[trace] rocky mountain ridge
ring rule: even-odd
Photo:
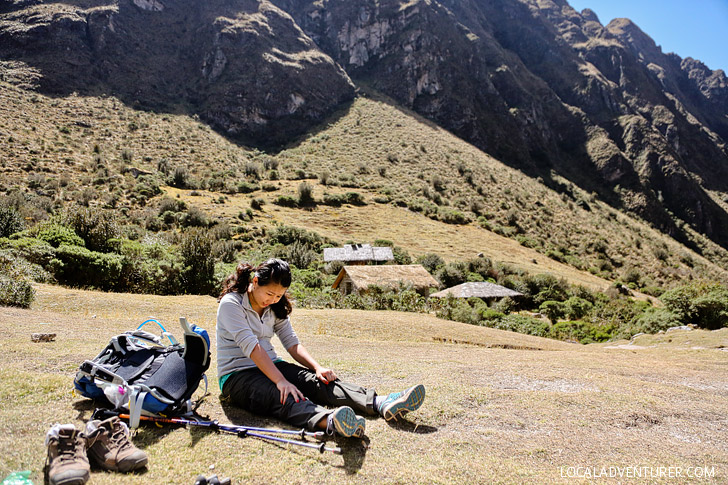
[[[685,223],[728,248],[728,84],[724,71],[712,71],[696,60],[663,53],[634,23],[621,18],[604,27],[592,11],[577,12],[564,0],[262,0],[214,0],[202,3],[191,0],[69,0],[64,2],[17,0],[0,5],[0,55],[4,79],[22,78],[44,92],[62,95],[70,93],[111,94],[138,108],[193,113],[228,137],[260,146],[281,145],[291,141],[353,98],[357,83],[372,87],[512,166],[555,187],[552,174],[560,174],[614,206],[636,213],[676,239],[689,243],[682,228]]]

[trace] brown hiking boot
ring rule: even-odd
[[[48,482],[52,485],[78,485],[85,484],[90,476],[90,468],[86,453],[86,441],[84,435],[78,432],[73,424],[56,424],[47,433],[45,442],[48,449]]]
[[[146,466],[148,459],[145,452],[135,447],[129,439],[129,431],[127,425],[115,416],[103,421],[97,420],[89,421],[86,428],[87,450],[88,457],[102,468],[113,471],[128,472],[139,469]]]

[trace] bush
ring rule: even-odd
[[[313,186],[305,181],[298,185],[298,204],[303,207],[315,205],[315,201],[313,195]]]
[[[667,308],[684,324],[693,323],[701,327],[709,329],[717,329],[728,325],[728,288],[718,284],[696,283],[675,288],[664,293],[660,298]]]
[[[42,266],[29,261],[13,250],[4,249],[0,251],[0,275],[7,277],[13,280],[23,280],[39,282],[51,282],[52,276]]]
[[[280,195],[282,196],[278,196],[274,202],[276,204],[285,207],[297,207],[298,203],[297,199],[287,195]]]
[[[7,237],[23,230],[24,228],[24,221],[22,216],[18,210],[13,206],[1,204],[0,207],[0,237]]]
[[[639,333],[654,334],[672,327],[680,326],[683,324],[674,313],[665,308],[649,308],[635,319],[631,327],[630,333],[633,335]]]
[[[29,308],[35,298],[35,291],[30,282],[22,280],[14,280],[0,276],[0,305],[5,306],[14,306],[22,308]]]
[[[246,181],[240,181],[235,188],[238,193],[245,193],[245,194],[254,192],[260,190],[260,186]]]
[[[549,334],[551,338],[568,341],[577,341],[583,344],[606,341],[613,337],[616,326],[596,326],[584,321],[566,321],[558,323],[551,327]]]
[[[460,262],[452,262],[454,263],[449,263],[442,267],[436,272],[435,277],[444,287],[449,288],[465,282],[467,278],[467,271],[464,263]]]
[[[577,297],[571,297],[564,302],[563,307],[564,316],[570,320],[580,320],[592,310],[593,304],[587,300]]]
[[[96,288],[107,291],[117,289],[119,280],[121,274],[123,257],[121,255],[96,252],[80,246],[62,245],[56,250],[56,257],[49,263],[55,277],[59,283],[71,286]]]
[[[421,265],[431,274],[435,274],[438,269],[445,265],[444,259],[436,254],[430,253],[428,254],[422,255],[416,258],[415,262]]]
[[[81,246],[81,247],[85,246],[84,240],[76,234],[76,233],[72,228],[56,223],[48,223],[37,226],[35,238],[45,242],[56,248],[60,247],[62,245]]]
[[[80,208],[66,215],[66,224],[74,230],[85,242],[86,247],[92,251],[107,252],[114,251],[118,249],[114,244],[114,241],[121,237],[121,229],[115,212],[88,208]]]
[[[307,268],[319,258],[318,252],[311,249],[309,245],[300,241],[296,241],[286,248],[284,259],[285,259],[291,264],[299,268],[303,269]]]
[[[320,251],[321,247],[326,241],[317,233],[293,226],[279,226],[270,233],[268,238],[271,245],[280,244],[286,246],[290,245],[297,241],[300,242],[316,251]]]
[[[498,329],[512,331],[525,334],[543,337],[548,336],[550,327],[549,323],[522,315],[512,314],[511,315],[507,315],[501,319],[489,321],[486,326]]]
[[[455,209],[446,207],[438,207],[437,212],[437,219],[445,223],[450,224],[454,224],[461,225],[466,224],[470,222],[470,218],[461,212]]]
[[[193,228],[187,231],[183,234],[180,246],[180,252],[184,269],[182,273],[182,279],[184,286],[181,290],[182,293],[189,294],[212,294],[216,288],[214,277],[215,273],[215,262],[212,250],[213,241],[204,229]]]
[[[23,258],[31,263],[44,267],[48,266],[49,262],[55,257],[55,249],[48,243],[35,238],[25,237],[17,239],[0,239],[0,248],[8,249],[12,254]]]
[[[564,309],[562,303],[560,302],[550,300],[542,303],[539,307],[539,312],[547,316],[551,322],[555,324],[558,320],[564,316]]]

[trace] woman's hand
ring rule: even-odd
[[[281,404],[284,404],[287,399],[289,395],[294,398],[297,403],[301,400],[305,400],[305,397],[295,385],[284,379],[275,384],[280,392],[281,400]]]
[[[331,382],[336,381],[337,377],[334,371],[328,368],[318,367],[316,370],[316,377],[325,384],[329,384]]]

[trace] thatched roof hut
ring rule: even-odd
[[[332,287],[340,289],[343,293],[348,294],[352,292],[360,293],[365,292],[372,285],[389,288],[398,288],[400,284],[410,285],[419,293],[427,296],[430,288],[438,287],[439,283],[431,276],[422,265],[394,265],[364,266],[357,265],[343,267]]]
[[[393,252],[391,247],[373,247],[368,244],[348,244],[341,248],[324,248],[324,262],[339,261],[351,264],[365,264],[369,262],[380,263],[394,260]]]
[[[488,299],[493,299],[507,297],[523,296],[523,294],[514,290],[492,283],[486,282],[467,282],[438,292],[429,296],[434,297],[445,297],[451,295],[457,298],[465,298],[476,297]]]

